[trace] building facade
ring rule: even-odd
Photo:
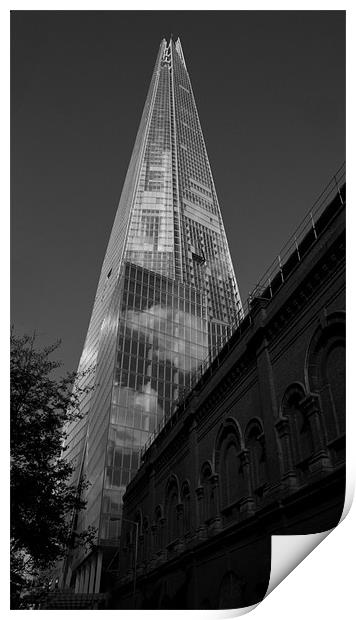
[[[129,485],[124,497],[123,526],[116,587],[112,594],[111,608],[169,608],[173,609],[234,608],[252,605],[264,598],[269,582],[271,555],[271,534],[309,534],[324,531],[336,526],[343,511],[345,484],[345,191],[332,181],[317,217],[308,216],[302,237],[293,239],[286,260],[277,262],[278,269],[255,293],[250,302],[250,311],[194,388],[154,440],[143,449],[140,470]]]
[[[78,533],[93,525],[97,531],[95,551],[90,553],[81,548],[68,554],[62,570],[61,588],[74,588],[77,593],[100,592],[105,586],[103,578],[117,551],[120,532],[122,499],[126,486],[138,468],[140,451],[151,433],[167,422],[180,398],[195,383],[203,365],[212,360],[242,316],[241,303],[191,84],[179,39],[161,42],[147,98],[102,268],[87,335],[79,366],[79,387],[87,389],[81,404],[83,419],[69,426],[66,456],[75,466],[73,484],[84,478],[90,483],[84,495],[88,506],[82,513],[73,516],[73,531]]]

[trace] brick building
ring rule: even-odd
[[[140,469],[128,487],[125,496],[119,565],[112,564],[114,583],[111,606],[121,608],[227,608],[251,605],[262,599],[269,584],[271,534],[310,534],[334,527],[341,516],[344,498],[345,472],[345,185],[327,205],[317,219],[312,219],[309,227],[272,280],[252,297],[249,313],[166,425],[143,452]]]

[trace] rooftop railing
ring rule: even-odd
[[[252,317],[250,312],[252,300],[257,297],[271,300],[284,284],[297,265],[299,264],[331,220],[335,213],[335,205],[346,204],[345,191],[345,183],[346,167],[344,162],[318,197],[304,218],[250,293],[239,313],[237,321],[229,327],[228,332],[222,338],[215,356],[211,354],[201,363],[196,371],[191,374],[189,385],[182,389],[177,400],[173,403],[171,413],[163,419],[149,438],[141,450],[140,457],[141,461],[149,448],[162,431],[171,427],[185,410],[188,405],[189,396],[198,388],[204,375],[213,375],[223,362],[226,356],[221,354],[233,335],[239,338],[249,329],[252,323]]]

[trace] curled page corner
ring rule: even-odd
[[[200,611],[198,617],[196,611],[194,611],[194,619],[198,618],[204,620],[214,620],[228,618],[233,618],[241,616],[247,614],[255,609],[260,603],[259,601],[258,603],[245,607],[228,609],[218,610],[208,610]]]
[[[353,476],[355,472],[355,468],[347,467],[346,470],[346,480],[345,497],[343,511],[339,523],[343,521],[349,512],[353,501],[355,489],[355,481]],[[350,448],[349,442],[347,442],[347,449],[349,454],[351,453]]]
[[[332,532],[334,528],[318,533],[302,535],[273,535],[271,542],[271,568],[269,585],[265,597],[267,597],[285,578],[289,574]]]
[[[271,568],[269,585],[264,598],[266,598],[281,582],[290,573],[330,534],[335,528],[318,533],[302,535],[272,535],[271,540]],[[354,493],[354,482],[351,478],[351,473],[349,469],[346,469],[346,480],[345,497],[343,511],[339,523],[341,523],[350,510],[352,504]]]
[[[215,617],[222,618],[232,618],[244,615],[254,610],[260,603],[256,603],[256,604],[249,606],[240,608],[223,610],[221,612],[218,617],[215,614]]]

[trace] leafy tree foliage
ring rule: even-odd
[[[62,457],[66,423],[79,419],[79,403],[86,390],[79,387],[80,379],[75,372],[57,380],[52,373],[62,364],[51,360],[51,355],[58,347],[60,343],[41,349],[36,347],[35,337],[25,336],[20,338],[11,333],[11,421],[10,432],[11,466],[11,573],[12,591],[15,597],[28,580],[63,556],[67,546],[90,543],[93,536],[93,531],[86,531],[74,540],[71,525],[71,516],[86,506],[80,496],[84,485],[68,485],[74,468]]]

